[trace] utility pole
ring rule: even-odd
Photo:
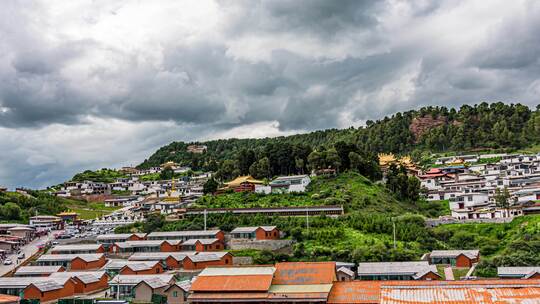
[[[393,228],[393,241],[394,251],[396,248],[396,226],[394,218],[392,218]]]
[[[306,225],[308,232],[309,230],[309,212],[307,206],[306,208]]]
[[[204,231],[208,230],[207,229],[207,209],[204,209]]]

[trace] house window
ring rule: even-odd
[[[173,297],[178,297],[178,292],[177,291],[173,291]]]

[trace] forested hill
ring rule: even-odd
[[[345,169],[349,166],[346,153],[355,152],[361,157],[371,159],[379,152],[390,152],[400,154],[421,151],[443,152],[448,151],[465,151],[483,149],[516,149],[538,144],[540,140],[540,105],[534,110],[520,104],[506,104],[498,102],[493,104],[483,103],[474,106],[464,105],[458,109],[442,107],[429,107],[400,113],[375,121],[368,121],[366,127],[343,129],[332,129],[283,137],[256,139],[228,139],[194,143],[174,142],[159,149],[138,167],[143,168],[157,166],[167,161],[172,161],[198,169],[215,170],[224,166],[234,166],[238,173],[249,173],[249,169],[254,163],[262,169],[269,165],[268,175],[292,173],[300,173],[308,169],[308,157],[312,151],[316,150],[322,154],[313,156],[320,158],[323,166],[331,162],[335,151],[340,155],[342,164],[335,164]],[[207,152],[200,154],[189,153],[186,147],[191,144],[207,145]]]

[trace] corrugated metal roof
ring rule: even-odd
[[[40,282],[53,282],[63,285],[70,278],[59,278],[37,277],[0,277],[0,285],[4,288],[26,288],[28,285]]]
[[[436,273],[437,273],[436,265],[431,265],[426,261],[413,261],[411,262],[379,262],[359,263],[357,273],[360,275],[376,275],[383,274],[387,275],[398,274],[408,274],[413,275],[419,273],[425,273],[430,271]]]
[[[95,251],[99,249],[103,245],[99,244],[77,244],[75,245],[57,245],[50,250],[50,252],[75,251]]]
[[[240,293],[201,293],[191,294],[187,299],[191,301],[204,302],[229,302],[233,303],[238,302],[260,302],[268,298],[268,292],[244,292]]]
[[[534,266],[532,267],[498,267],[497,270],[499,276],[525,276],[531,273],[536,272],[540,273],[540,266]]]
[[[215,292],[219,291],[226,292],[249,291],[268,291],[272,281],[272,275],[238,275],[234,276],[198,276],[191,286],[191,291],[198,292],[204,292],[211,291]]]
[[[198,276],[227,276],[248,275],[273,275],[275,271],[274,267],[263,266],[259,267],[247,266],[249,267],[208,267],[203,270]]]
[[[157,278],[163,281],[164,282],[169,282],[173,280],[174,279],[174,275],[170,274],[158,274],[154,275],[118,275],[113,278],[110,282],[110,284],[118,284],[131,285],[135,285],[144,280],[148,280]]]
[[[196,244],[196,242],[199,242],[204,245],[209,245],[219,241],[220,240],[216,238],[213,238],[209,239],[189,239],[183,242],[182,241],[182,245],[192,246]]]
[[[335,282],[329,295],[328,299],[328,303],[333,304],[365,303],[379,303],[380,297],[380,281],[351,281],[347,282]]]
[[[218,232],[219,234],[220,230],[198,230],[196,231],[170,231],[156,232],[152,232],[147,235],[148,238],[157,237],[163,237],[172,236],[170,237],[179,236],[215,236]]]
[[[335,262],[285,262],[276,264],[276,270],[274,276],[273,284],[277,285],[308,284],[329,284],[336,280],[336,273]]]
[[[238,227],[232,230],[231,233],[251,233],[255,232],[258,228],[262,228],[265,231],[271,231],[277,228],[277,226],[255,226],[251,227]]]
[[[269,301],[276,301],[281,303],[286,302],[310,302],[308,303],[319,302],[326,303],[328,295],[328,293],[319,293],[316,292],[312,293],[269,293]]]
[[[90,271],[86,272],[59,272],[53,273],[48,277],[53,279],[58,278],[58,279],[65,278],[77,278],[86,284],[91,283],[97,282],[107,273],[104,271]]]
[[[423,303],[459,304],[472,303],[540,303],[540,288],[533,287],[517,288],[508,287],[504,288],[462,287],[460,288],[430,287],[431,288],[411,288],[403,289],[391,287],[381,289],[381,303],[388,304]]]
[[[351,277],[354,277],[355,273],[353,271],[346,267],[341,267],[336,271],[338,272],[342,272]]]
[[[461,254],[462,254],[472,259],[477,258],[479,255],[479,250],[434,250],[430,253],[430,257],[435,258],[455,258]]]
[[[194,262],[198,262],[215,261],[221,260],[228,252],[197,252],[196,254],[192,255],[187,255],[187,258]]]
[[[173,257],[175,260],[179,261],[183,260],[186,256],[190,255],[194,255],[198,253],[194,251],[183,251],[181,252],[136,252],[131,255],[128,259],[128,260],[133,261],[142,261],[147,260],[145,261],[156,260],[164,260],[169,257]]]
[[[138,261],[118,259],[112,259],[101,269],[105,270],[118,270],[122,268],[127,265],[136,265],[143,264],[147,265],[151,268],[152,267],[158,263],[162,263],[158,260],[151,260],[153,261],[148,260]]]
[[[134,263],[128,264],[123,267],[128,268],[136,272],[137,271],[149,270],[156,266],[156,264],[159,264],[160,262],[149,263],[147,262],[143,262],[139,263]]]
[[[128,248],[149,247],[157,247],[161,246],[162,243],[166,242],[172,245],[176,245],[181,243],[181,241],[179,240],[140,240],[138,241],[137,241],[116,242],[115,245],[121,248]]]
[[[62,268],[62,266],[21,266],[16,270],[15,275],[30,275],[34,274],[38,275],[43,274],[48,274],[60,271]]]
[[[268,292],[275,293],[326,293],[331,292],[332,284],[314,284],[292,285],[276,285],[272,284]]]
[[[98,254],[49,254],[40,256],[37,260],[38,261],[70,261],[76,258],[79,258],[87,262],[100,260],[104,255],[105,254],[100,253]]]
[[[141,233],[127,233],[123,234],[109,234],[99,235],[97,236],[97,240],[111,240],[122,239],[127,239],[133,235],[137,235],[139,237],[143,237],[147,234]]]

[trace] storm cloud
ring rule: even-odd
[[[485,101],[521,102],[534,108],[540,99],[540,4],[536,1],[322,1],[134,1],[3,1],[0,13],[0,147],[3,153],[0,163],[0,185],[41,187],[61,182],[81,170],[139,163],[156,148],[173,140],[194,140],[224,137],[272,136],[332,127],[359,126],[367,120],[426,105],[457,106]]]

